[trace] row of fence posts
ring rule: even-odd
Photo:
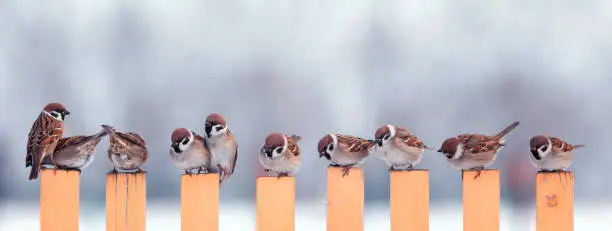
[[[427,170],[415,170],[413,171],[393,171],[390,175],[390,219],[392,231],[429,231],[429,175]],[[44,170],[41,177],[40,212],[41,231],[77,231],[79,227],[79,181],[80,175],[77,171]],[[106,186],[106,231],[146,231],[146,173],[120,173],[107,175]],[[342,177],[342,168],[329,167],[327,171],[327,231],[362,231],[364,227],[364,183],[362,170],[358,168],[352,169],[348,176]],[[485,170],[475,179],[476,171],[463,171],[463,231],[498,231],[500,224],[500,174],[498,170]],[[536,183],[536,231],[573,231],[574,211],[573,207],[574,177],[571,173],[538,173]],[[181,231],[209,230],[214,231],[219,230],[219,187],[217,174],[181,175]],[[256,184],[256,206],[257,210],[256,231],[288,231],[295,230],[295,177],[258,177]]]

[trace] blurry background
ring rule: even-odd
[[[573,2],[500,0],[496,1],[329,1],[267,1],[155,1],[144,3],[135,1],[57,2],[0,1],[0,131],[0,230],[38,230],[39,181],[27,181],[28,169],[24,168],[26,138],[32,123],[47,102],[60,101],[72,112],[66,123],[66,135],[91,134],[97,132],[100,124],[110,124],[121,130],[139,132],[147,141],[152,156],[144,168],[148,171],[148,230],[179,230],[179,176],[168,156],[171,131],[177,127],[186,127],[202,133],[205,116],[213,111],[224,114],[240,145],[236,173],[221,190],[221,230],[249,230],[254,224],[254,180],[261,172],[257,158],[257,152],[267,133],[275,131],[302,135],[303,165],[297,176],[297,230],[325,230],[325,161],[317,158],[316,143],[329,131],[371,138],[379,126],[389,123],[406,127],[422,138],[427,145],[438,147],[445,138],[466,132],[494,134],[517,119],[522,124],[507,137],[507,146],[491,167],[502,169],[502,230],[533,230],[534,169],[527,160],[528,140],[533,134],[544,133],[589,146],[575,153],[576,186],[576,230],[601,230],[612,225],[610,208],[612,185],[605,170],[612,160],[605,147],[611,137],[612,71],[612,2],[603,0]],[[439,153],[427,151],[420,167],[430,169],[432,230],[461,230],[461,174],[450,167]],[[81,174],[82,230],[104,230],[104,174],[112,168],[106,158],[107,138],[98,147],[97,160]],[[382,161],[372,155],[365,164],[366,200],[366,230],[388,230],[388,173]]]

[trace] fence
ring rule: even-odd
[[[429,231],[429,176],[427,170],[391,171],[390,192],[391,230]],[[79,173],[74,171],[44,170],[41,176],[40,217],[41,231],[77,231],[79,219]],[[108,174],[106,184],[106,231],[146,231],[146,173],[133,173]],[[347,177],[342,177],[342,168],[329,167],[327,171],[327,231],[363,231],[364,186],[362,170],[358,168],[352,169]],[[484,170],[478,178],[474,179],[476,171],[463,171],[463,231],[498,231],[500,219],[500,174],[498,170]],[[573,231],[574,210],[573,206],[574,180],[573,173],[538,173],[536,184],[536,231]],[[181,175],[181,231],[207,230],[214,231],[219,228],[219,194],[218,175],[214,174]],[[258,177],[256,183],[257,191],[256,196],[257,210],[256,231],[292,231],[295,226],[295,178]]]

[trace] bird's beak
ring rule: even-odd
[[[442,153],[442,149],[441,148],[436,151]]]
[[[64,110],[62,114],[65,116],[65,115],[69,115],[71,113],[67,110]]]
[[[382,146],[382,139],[378,138],[380,139],[375,139],[375,143],[380,146]]]

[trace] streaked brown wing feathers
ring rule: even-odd
[[[345,144],[347,148],[346,149],[347,152],[361,152],[368,151],[368,148],[372,146],[374,142],[358,137],[348,135],[344,135],[336,134],[339,143],[341,143]]]
[[[295,140],[288,136],[286,136],[287,138],[288,146],[288,150],[290,153],[291,154],[295,156],[299,156],[301,154],[301,150],[299,147],[299,146]]]

